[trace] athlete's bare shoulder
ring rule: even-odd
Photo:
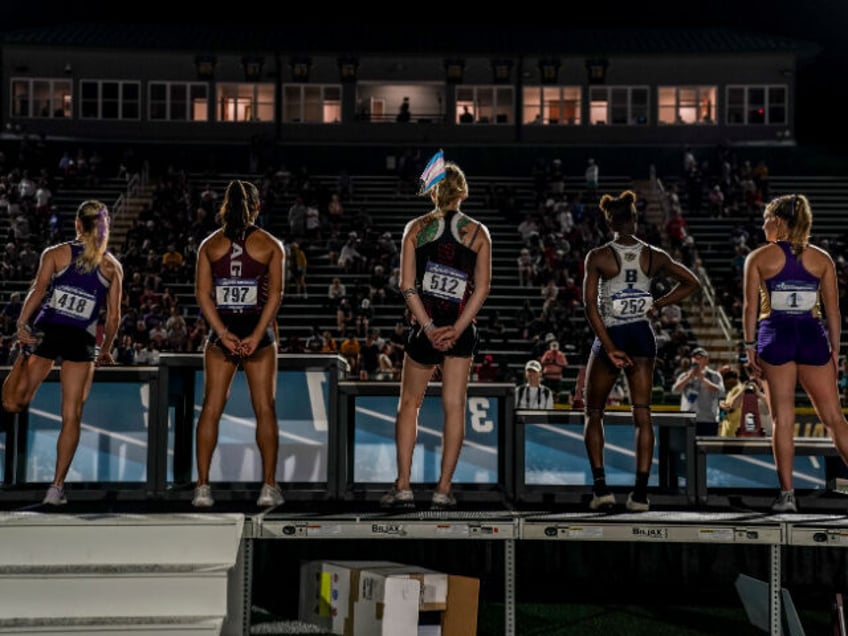
[[[257,228],[258,229],[251,234],[251,240],[262,243],[262,244],[274,249],[278,249],[282,250],[283,248],[282,242],[276,237],[265,229]]]
[[[123,267],[119,260],[110,252],[106,252],[100,266],[110,279],[116,273],[123,277]]]
[[[210,234],[202,240],[198,249],[199,252],[204,252],[208,250],[219,242],[224,238],[223,229],[218,229]]]

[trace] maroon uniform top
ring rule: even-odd
[[[260,314],[268,298],[269,281],[268,276],[268,264],[261,263],[252,258],[247,252],[245,245],[248,237],[259,228],[252,226],[247,228],[240,238],[231,242],[231,249],[223,256],[210,264],[213,277],[215,300],[218,312],[223,315],[244,314]]]

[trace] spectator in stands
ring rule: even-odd
[[[753,251],[746,261],[743,284],[744,294],[743,329],[748,361],[755,375],[764,378],[773,421],[773,451],[781,492],[772,506],[773,512],[793,512],[797,510],[793,486],[795,389],[799,381],[809,397],[822,423],[827,427],[842,460],[848,464],[848,424],[840,406],[837,382],[841,332],[841,314],[839,306],[835,265],[828,253],[809,243],[812,220],[811,206],[806,196],[792,193],[770,201],[763,214],[763,230],[768,244]]]
[[[528,248],[522,248],[519,256],[517,259],[519,285],[522,287],[529,287],[533,285],[536,273],[536,267]]]
[[[79,441],[83,406],[92,382],[95,366],[115,364],[110,352],[121,320],[122,268],[116,258],[107,252],[109,233],[109,214],[105,205],[95,200],[86,200],[78,207],[76,218],[77,240],[44,249],[35,279],[25,299],[17,320],[17,335],[21,351],[2,386],[2,400],[5,411],[16,413],[25,409],[57,360],[61,358],[61,398],[62,427],[58,438],[54,478],[43,501],[46,505],[66,504],[64,483]],[[97,350],[95,336],[100,309],[106,307],[106,325],[101,347]]]
[[[134,344],[130,335],[122,335],[120,341],[120,345],[116,348],[115,359],[117,365],[126,366],[132,366],[134,363]]]
[[[717,371],[709,367],[709,354],[703,347],[696,347],[691,354],[691,364],[688,371],[679,375],[672,387],[672,392],[681,396],[680,407],[681,412],[695,412],[696,434],[700,436],[714,436],[718,435],[719,409],[719,401],[723,399],[726,394],[722,377]]]
[[[409,222],[405,228],[401,251],[401,289],[414,322],[403,363],[401,394],[396,423],[397,477],[394,487],[380,500],[383,507],[413,507],[414,499],[410,484],[413,453],[417,434],[418,412],[427,387],[437,365],[441,367],[444,426],[441,471],[431,502],[432,509],[449,509],[457,507],[451,491],[451,483],[464,439],[467,383],[477,341],[475,319],[490,291],[492,265],[490,236],[485,226],[460,211],[460,204],[468,197],[468,187],[464,173],[455,163],[445,162],[441,151],[431,159],[421,177],[423,195],[428,193],[436,209]]]
[[[134,365],[139,366],[158,366],[160,358],[160,351],[155,345],[154,340],[149,340],[146,345],[140,342],[136,342],[134,356]]]
[[[350,378],[357,378],[359,374],[360,358],[361,346],[355,333],[352,329],[347,331],[346,336],[339,348],[339,352],[346,359],[348,366]]]
[[[393,355],[393,343],[390,341],[386,341],[383,346],[378,359],[379,366],[376,376],[376,380],[381,381],[392,381],[397,379],[397,370],[395,366]]]
[[[322,334],[322,340],[321,353],[338,353],[338,346],[330,331],[326,330]]]
[[[204,343],[208,336],[208,326],[203,316],[198,316],[195,321],[189,333],[188,340],[187,351],[192,352],[202,351]]]
[[[515,391],[515,409],[553,409],[554,405],[554,396],[552,391],[548,387],[541,385],[541,376],[542,366],[538,360],[531,360],[526,363],[524,368],[525,378],[525,383],[517,387]]]
[[[12,334],[16,330],[12,328],[15,325],[23,305],[22,300],[22,296],[20,292],[12,292],[9,297],[8,301],[0,312],[0,333],[4,334]]]
[[[337,308],[341,302],[347,295],[346,286],[341,281],[340,277],[334,277],[328,287],[327,293],[328,305],[332,308]]]
[[[490,354],[486,354],[481,362],[475,366],[472,378],[478,382],[498,382],[500,370],[498,364],[494,362],[494,357]]]
[[[694,274],[663,251],[636,238],[637,224],[636,196],[632,191],[625,191],[618,197],[603,195],[600,207],[613,234],[613,240],[588,252],[586,257],[583,290],[587,319],[596,335],[587,364],[585,390],[586,422],[584,430],[585,443],[593,476],[593,496],[590,509],[610,509],[615,503],[615,498],[605,482],[603,411],[622,368],[627,378],[636,433],[636,472],[635,487],[628,497],[626,507],[634,511],[648,510],[647,484],[652,460],[654,440],[650,406],[654,367],[657,351],[648,311],[678,302],[700,287]],[[650,293],[652,280],[658,276],[670,277],[679,283],[655,301]]]
[[[540,360],[542,367],[542,373],[545,385],[549,387],[553,392],[558,392],[562,381],[563,371],[568,364],[567,356],[561,351],[559,340],[553,339],[548,341],[548,349],[541,356]]]
[[[254,224],[260,205],[258,189],[249,182],[234,180],[228,184],[220,211],[222,227],[204,240],[198,252],[195,288],[197,303],[211,330],[204,354],[204,397],[197,428],[197,456],[198,478],[192,502],[195,507],[211,507],[214,503],[209,482],[209,471],[218,436],[218,423],[225,407],[233,377],[240,366],[244,369],[256,418],[256,437],[262,461],[263,484],[257,502],[259,506],[276,506],[283,503],[283,497],[276,482],[278,443],[278,428],[275,410],[275,393],[277,370],[277,341],[275,320],[282,297],[284,282],[284,248],[277,239]]]
[[[588,161],[584,176],[585,178],[585,186],[587,193],[587,195],[590,199],[595,197],[599,186],[599,168],[594,159],[590,158]]]
[[[292,281],[295,286],[295,296],[298,297],[308,298],[306,283],[307,258],[306,254],[298,242],[291,242],[289,252],[290,257],[289,263]]]

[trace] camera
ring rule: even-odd
[[[694,361],[691,365],[691,369],[696,372],[699,368],[699,363],[695,362]]]

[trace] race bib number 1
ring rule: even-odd
[[[460,303],[464,297],[469,276],[463,271],[429,261],[426,266],[422,281],[422,292],[429,295],[456,303]]]
[[[232,278],[224,278],[220,279],[216,279],[215,291],[216,297],[216,304],[219,309],[232,310],[239,310],[252,309],[256,307],[258,298],[258,285],[256,279]]]
[[[799,289],[775,290],[771,292],[770,302],[773,311],[791,313],[796,312],[801,313],[810,311],[815,307],[818,297],[817,289]]]

